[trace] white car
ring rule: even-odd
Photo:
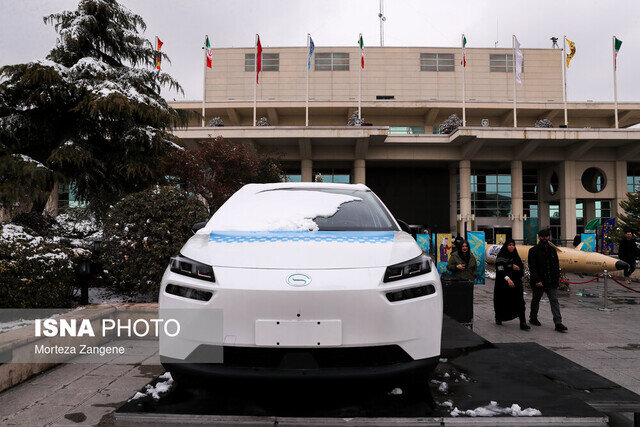
[[[212,376],[223,378],[372,378],[415,378],[419,374],[429,375],[437,364],[440,353],[443,303],[440,280],[431,258],[423,253],[411,235],[404,231],[376,195],[364,185],[312,183],[280,183],[276,184],[250,184],[237,191],[188,242],[172,260],[163,277],[159,297],[160,312],[180,320],[182,330],[175,336],[162,335],[160,339],[160,355],[163,366],[177,378]]]

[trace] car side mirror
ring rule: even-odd
[[[202,221],[204,222],[199,222],[193,225],[191,229],[192,234],[196,234],[197,231],[205,227],[207,223],[207,221]]]
[[[402,220],[398,219],[397,220],[397,221],[400,226],[401,230],[407,232],[408,234],[412,234],[412,231],[410,226],[409,225],[409,224]]]

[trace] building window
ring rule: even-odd
[[[279,71],[279,53],[262,53],[262,62],[261,71]],[[251,53],[245,54],[245,71],[255,71],[255,54]]]
[[[58,189],[58,209],[62,211],[71,208],[83,208],[89,205],[88,203],[77,200],[77,191],[75,187],[75,184],[71,183],[72,184],[59,184]]]
[[[446,53],[420,53],[420,71],[454,71],[454,54]]]
[[[389,134],[424,134],[425,130],[424,126],[390,126],[389,129]]]
[[[490,72],[513,72],[513,54],[490,54]],[[523,73],[524,71],[524,59],[523,61]]]
[[[611,201],[609,200],[597,200],[599,201],[595,201],[595,214],[596,218],[610,218],[611,216]]]
[[[319,52],[315,54],[315,71],[349,71],[349,53],[333,52]]]
[[[538,218],[538,194],[537,190],[538,174],[536,169],[523,169],[523,213],[529,218]]]
[[[640,167],[628,165],[627,170],[627,192],[634,193],[640,191]]]
[[[313,171],[313,179],[315,182],[332,183],[350,183],[351,176],[351,172],[349,169],[331,168],[326,169],[319,169]]]
[[[507,217],[511,212],[511,174],[507,171],[485,170],[472,170],[471,177],[471,201],[472,213],[479,217]]]

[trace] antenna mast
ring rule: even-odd
[[[386,21],[386,17],[384,15],[384,0],[380,0],[379,4],[380,6],[379,12],[378,16],[380,20],[380,47],[384,46],[384,22]]]

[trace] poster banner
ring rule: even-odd
[[[594,233],[582,233],[581,236],[581,241],[583,245],[582,244],[581,250],[587,252],[595,252],[596,244],[596,234]]]
[[[608,235],[613,231],[615,224],[615,216],[614,218],[610,218],[603,223],[601,238],[601,243],[600,247],[602,248],[601,253],[608,255],[613,255],[613,243],[608,242]]]
[[[416,236],[418,244],[423,251],[424,253],[429,254],[430,252],[430,234],[417,234]]]
[[[496,234],[496,238],[495,243],[497,245],[502,245],[505,243],[506,239],[506,234]]]
[[[451,233],[438,233],[437,236],[437,268],[439,273],[441,274],[447,271],[446,267],[448,262],[452,246],[452,237]]]
[[[485,284],[485,231],[474,231],[467,233],[467,237],[470,247],[472,253],[476,259],[478,268],[476,279],[475,283],[481,285]]]
[[[524,236],[525,244],[531,245],[535,245],[537,243],[538,225],[538,218],[527,218],[524,222]]]

